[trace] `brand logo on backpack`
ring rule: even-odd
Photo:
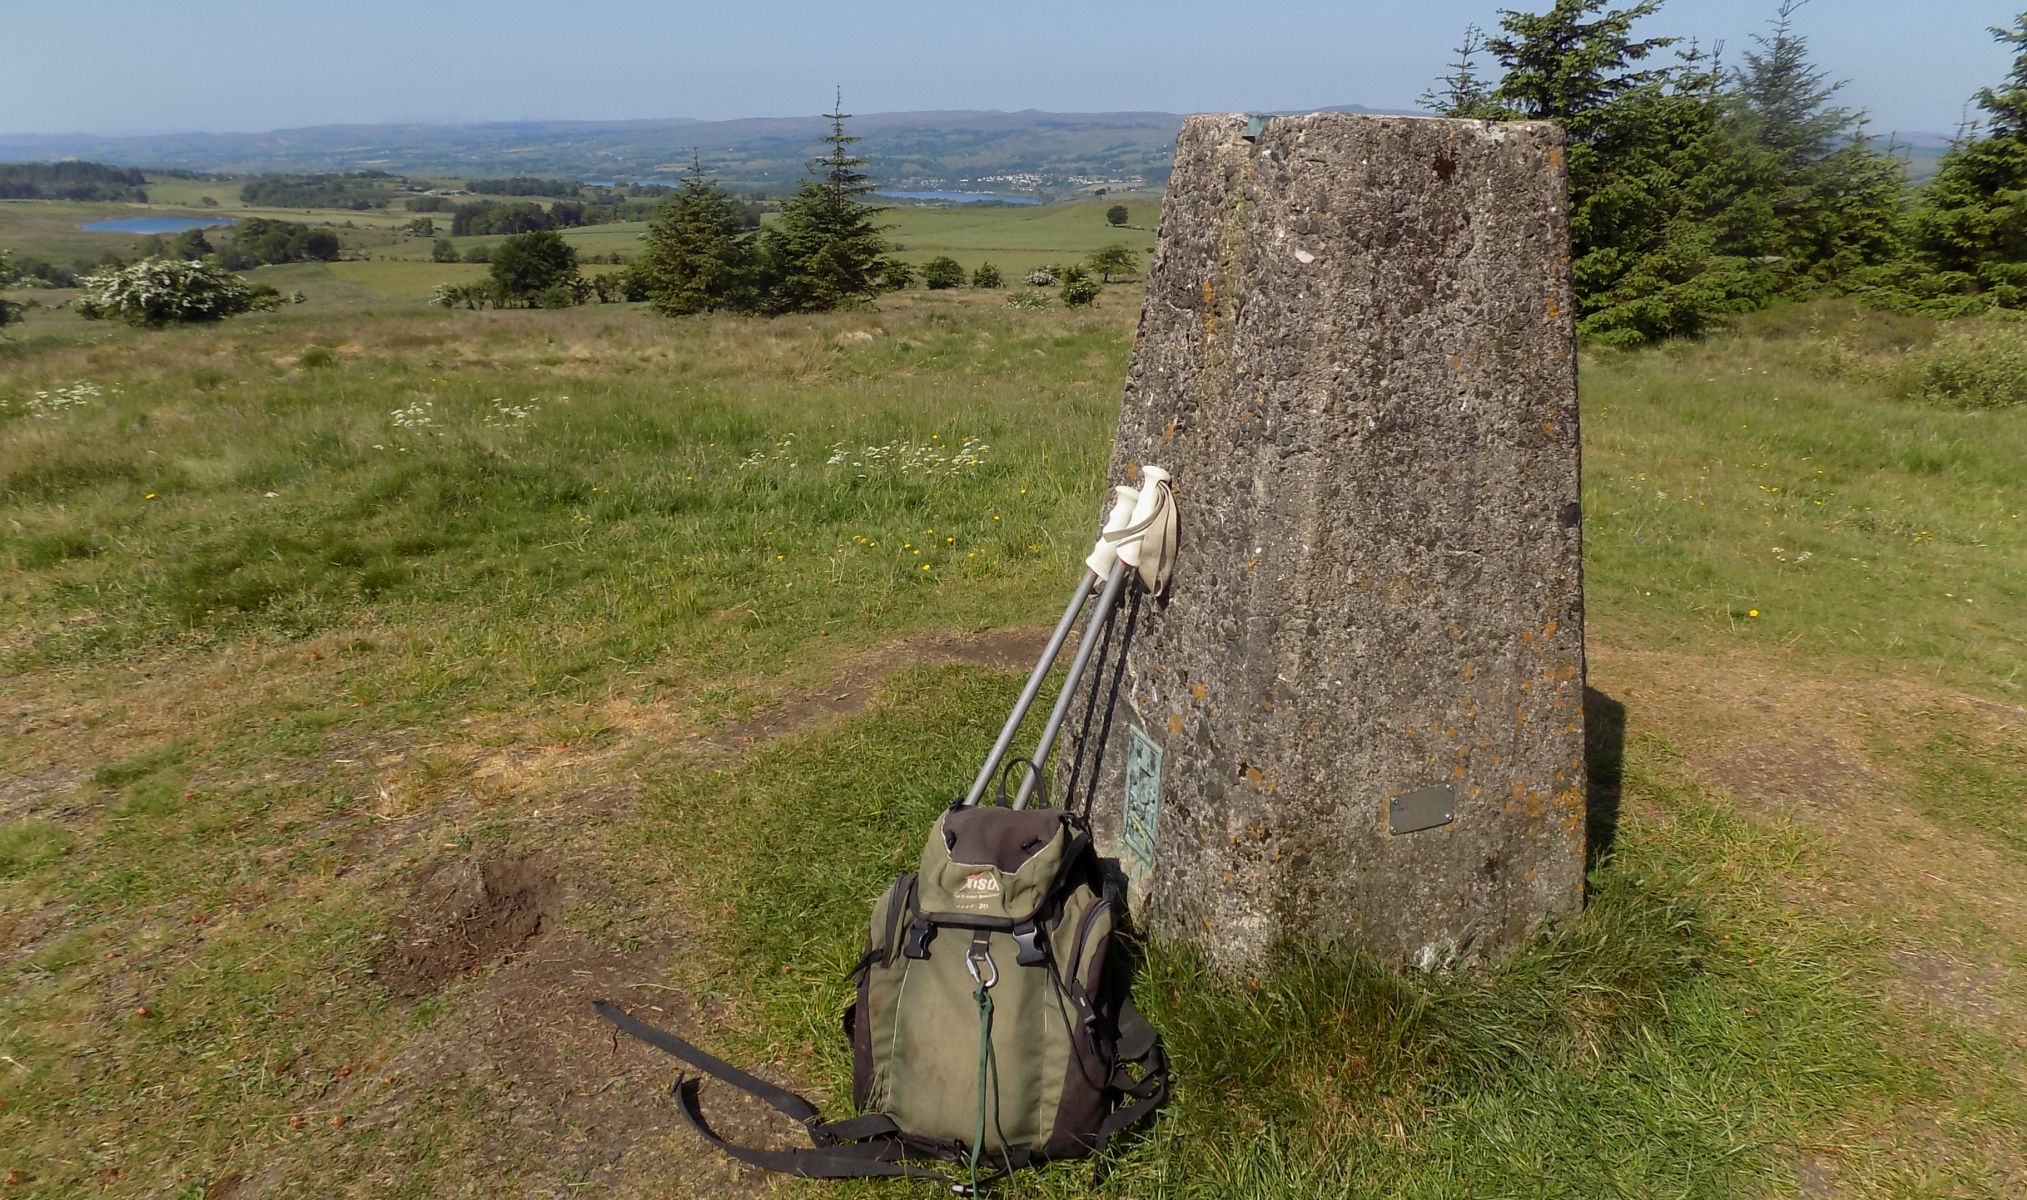
[[[977,898],[998,897],[1002,889],[997,875],[981,872],[968,875],[959,890],[960,897]]]

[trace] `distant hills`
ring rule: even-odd
[[[784,192],[802,177],[805,161],[818,153],[828,122],[813,116],[727,120],[528,121],[454,125],[340,125],[254,133],[191,133],[135,136],[0,134],[0,161],[82,159],[113,164],[237,174],[377,169],[418,177],[466,177],[511,174],[630,180],[671,175],[687,164],[693,148],[730,187]],[[879,181],[886,186],[1034,192],[1057,196],[1090,188],[1157,189],[1165,184],[1182,115],[1162,112],[1068,113],[957,110],[864,114],[848,122]]]
[[[805,161],[819,152],[827,121],[811,116],[725,120],[525,121],[470,124],[333,125],[257,133],[188,133],[128,136],[0,134],[0,161],[86,160],[121,165],[237,174],[378,169],[416,177],[464,178],[501,175],[541,175],[595,181],[667,178],[686,165],[693,148],[731,188],[781,193],[802,177]],[[883,186],[1021,192],[1058,197],[1094,189],[1157,190],[1165,185],[1181,114],[1161,112],[1067,113],[954,110],[864,114],[849,123]],[[1893,136],[1919,179],[1930,173],[1948,138],[1938,133],[1904,133]],[[1381,111],[1348,104],[1340,111]]]

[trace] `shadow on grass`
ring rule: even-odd
[[[1590,687],[1584,687],[1583,698],[1586,772],[1586,876],[1610,860],[1616,841],[1622,801],[1625,705]]]

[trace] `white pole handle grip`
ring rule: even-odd
[[[1087,567],[1101,584],[1107,578],[1118,555],[1118,548],[1103,534],[1116,532],[1130,525],[1138,498],[1135,488],[1119,485],[1115,490],[1115,502],[1086,562]]]
[[[1160,467],[1144,466],[1141,470],[1141,480],[1137,499],[1128,527],[1147,524],[1163,500],[1163,490],[1159,485],[1169,480],[1169,474]],[[1136,538],[1120,545],[1117,552],[1120,560],[1137,569],[1140,563],[1142,539]]]

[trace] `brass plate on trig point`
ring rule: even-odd
[[[1388,804],[1388,820],[1390,833],[1397,835],[1443,826],[1454,819],[1454,794],[1448,786],[1434,786],[1404,793],[1392,797]]]

